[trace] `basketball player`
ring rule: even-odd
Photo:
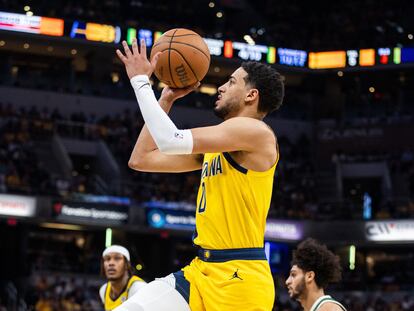
[[[116,311],[213,310],[248,310],[263,311],[272,310],[274,301],[274,283],[263,247],[266,219],[270,203],[274,173],[279,157],[276,137],[271,129],[262,120],[268,113],[279,108],[282,103],[284,88],[282,76],[269,66],[255,62],[243,63],[218,90],[218,97],[213,111],[224,120],[220,125],[182,130],[177,128],[167,115],[174,101],[192,91],[196,86],[185,89],[164,88],[158,103],[150,86],[149,80],[159,55],[155,55],[151,63],[147,60],[145,42],[141,41],[140,52],[135,40],[131,51],[124,41],[125,55],[117,49],[117,54],[125,66],[146,124],[140,134],[131,155],[129,166],[135,170],[151,172],[181,172],[201,170],[201,181],[197,199],[196,228],[193,238],[194,244],[199,247],[198,256],[187,266],[180,271],[149,283]]]
[[[130,262],[130,256],[129,252],[125,247],[117,245],[112,245],[105,249],[102,255],[102,272],[105,276],[108,282],[101,286],[99,293],[105,309],[106,311],[113,310],[127,300],[131,296],[138,292],[146,283],[146,282],[133,274],[133,269]]]
[[[293,254],[292,266],[289,277],[286,281],[286,283],[290,297],[299,301],[305,311],[346,311],[344,306],[330,296],[325,294],[325,289],[329,283],[339,281],[341,277],[341,268],[338,257],[328,250],[326,246],[319,243],[312,239],[307,239],[298,245],[297,249]]]

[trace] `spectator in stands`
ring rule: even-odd
[[[102,272],[108,281],[100,288],[99,292],[103,305],[104,303],[105,310],[109,311],[114,309],[119,306],[129,298],[139,291],[146,283],[146,282],[133,274],[133,269],[131,265],[129,252],[125,247],[118,245],[112,245],[105,249],[102,255]]]

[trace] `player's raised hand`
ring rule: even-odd
[[[146,46],[145,39],[141,40],[140,45],[140,50],[138,47],[137,39],[135,38],[132,43],[132,52],[125,40],[122,42],[124,53],[123,53],[117,48],[116,53],[120,60],[124,63],[129,79],[137,75],[146,75],[149,77],[151,76],[155,68],[160,53],[157,53],[150,62],[147,57]]]

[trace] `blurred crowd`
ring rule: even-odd
[[[51,277],[39,276],[37,277],[33,277],[33,283],[28,291],[27,296],[25,300],[29,310],[40,311],[99,311],[104,310],[98,294],[99,284],[95,281],[93,285],[88,279],[76,277]]]
[[[61,136],[85,140],[104,139],[122,169],[122,179],[121,186],[104,194],[127,196],[139,202],[156,201],[181,202],[194,203],[199,183],[199,172],[184,174],[153,174],[137,172],[127,169],[126,165],[137,136],[143,125],[143,121],[140,115],[127,110],[118,115],[98,117],[80,112],[65,116],[57,110],[50,111],[46,108],[38,108],[34,106],[28,109],[22,108],[18,109],[9,105],[0,104],[0,156],[2,160],[0,166],[0,191],[4,192],[66,196],[73,192],[86,193],[97,193],[92,172],[73,171],[70,177],[49,171],[44,159],[38,157],[35,151],[38,144],[43,141],[50,141],[55,133]],[[356,213],[358,219],[361,215],[359,203],[343,202],[326,202],[319,197],[318,172],[311,154],[312,142],[303,134],[295,143],[284,136],[278,137],[281,156],[274,183],[274,194],[269,213],[270,217],[297,219],[325,219],[340,219]],[[414,202],[395,202],[389,200],[381,203],[374,216],[379,219],[412,217],[414,213]],[[399,170],[407,180],[412,198],[414,198],[414,156],[411,150],[407,150],[399,156],[389,160],[390,171]],[[362,161],[360,157],[338,153],[335,161],[347,162],[354,160]],[[380,154],[365,157],[366,162],[379,159]]]
[[[394,6],[390,1],[375,2],[367,0],[361,1],[333,2],[320,1],[306,2],[279,1],[277,6],[270,0],[250,1],[256,9],[261,12],[270,26],[267,36],[268,40],[277,42],[283,46],[290,46],[303,49],[326,50],[391,46],[395,46],[399,43],[410,42],[408,36],[413,24],[404,11],[413,5],[408,1],[397,1]],[[295,34],[290,36],[293,28]]]

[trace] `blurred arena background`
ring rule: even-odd
[[[230,0],[194,1],[174,0],[83,1],[0,0],[0,310],[102,310],[97,290],[104,281],[100,274],[100,257],[105,246],[114,243],[128,246],[138,274],[148,281],[175,271],[189,262],[196,252],[191,242],[199,174],[150,174],[134,172],[127,167],[130,152],[143,123],[128,79],[114,52],[122,39],[130,41],[136,36],[146,39],[149,47],[163,31],[176,27],[192,28],[204,37],[213,56],[211,67],[198,92],[183,99],[173,107],[172,119],[182,128],[218,123],[211,110],[217,88],[243,60],[256,60],[271,64],[286,77],[287,92],[283,108],[266,119],[278,136],[281,156],[276,175],[266,234],[266,250],[276,285],[275,310],[299,310],[299,305],[288,298],[284,283],[289,270],[292,249],[305,237],[314,237],[325,243],[340,256],[343,269],[343,282],[328,289],[351,310],[414,310],[414,69],[414,3],[408,0],[312,1]],[[163,87],[154,79],[154,85],[159,93]]]

